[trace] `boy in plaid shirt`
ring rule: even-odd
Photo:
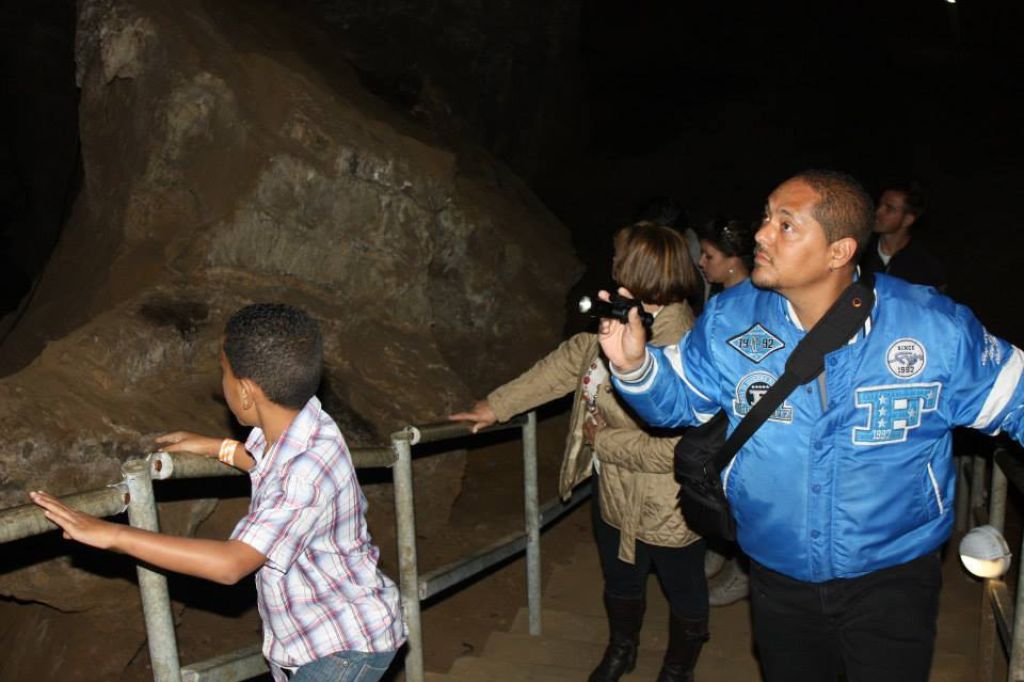
[[[71,509],[47,493],[34,492],[29,496],[68,537],[91,546],[125,553],[152,565],[230,585],[255,571],[264,635],[263,651],[277,682],[291,678],[292,682],[379,680],[405,639],[398,589],[377,567],[379,551],[372,543],[365,523],[366,500],[361,491],[343,437],[314,394],[321,378],[322,344],[318,324],[301,310],[281,304],[254,304],[239,310],[227,322],[221,356],[223,391],[231,412],[241,424],[254,427],[245,443],[176,431],[158,438],[167,451],[183,451],[208,455],[251,474],[252,496],[249,511],[226,541],[169,536],[105,521]]]

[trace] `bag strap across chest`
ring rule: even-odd
[[[863,325],[874,305],[875,299],[873,287],[874,283],[872,273],[863,273],[859,280],[850,284],[820,320],[797,345],[787,360],[784,373],[754,405],[730,436],[714,459],[727,463],[742,446],[770,416],[792,391],[816,378],[824,368],[825,355],[847,343]]]

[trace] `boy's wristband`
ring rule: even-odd
[[[218,455],[218,460],[231,466],[235,466],[235,459],[236,448],[242,445],[239,441],[231,439],[224,439],[221,444]]]

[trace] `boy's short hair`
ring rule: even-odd
[[[269,400],[279,405],[300,410],[316,392],[321,378],[323,343],[317,322],[300,309],[284,304],[258,303],[244,307],[232,315],[225,327],[223,350],[235,376],[240,379],[249,379],[259,386]]]

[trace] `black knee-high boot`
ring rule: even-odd
[[[608,618],[610,634],[609,643],[599,664],[587,680],[591,682],[617,682],[622,676],[635,668],[636,662],[639,634],[642,624],[645,607],[644,599],[621,599],[605,595],[604,602]]]
[[[709,637],[707,616],[701,619],[685,619],[670,614],[669,642],[662,667],[656,682],[693,682],[695,669],[701,649]]]

